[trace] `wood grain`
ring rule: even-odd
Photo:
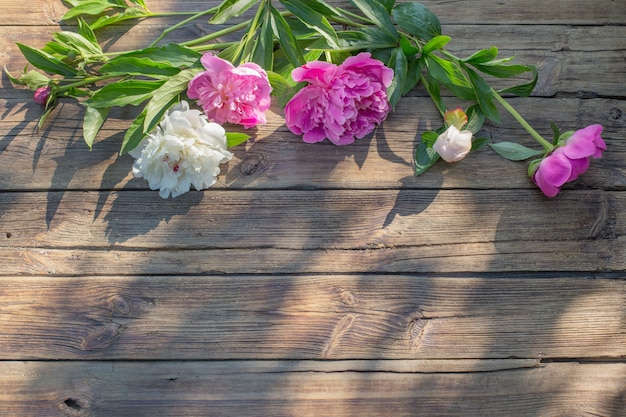
[[[64,99],[42,132],[34,129],[43,109],[32,102],[32,92],[13,88],[4,74],[0,86],[0,417],[152,416],[390,416],[581,416],[625,417],[626,402],[626,148],[624,144],[626,81],[626,8],[618,1],[545,0],[455,1],[424,1],[442,20],[444,33],[454,37],[449,50],[462,57],[495,44],[503,55],[538,67],[540,77],[532,98],[509,100],[541,134],[551,137],[550,121],[569,131],[600,122],[609,149],[555,199],[545,199],[526,176],[526,163],[509,162],[486,148],[455,165],[440,163],[420,178],[412,175],[413,150],[423,131],[441,126],[441,120],[422,87],[411,92],[376,133],[349,147],[307,145],[286,130],[281,109],[274,107],[252,142],[237,148],[214,188],[165,201],[129,173],[133,158],[117,155],[123,132],[137,112],[132,109],[114,110],[90,153],[81,140],[82,107]],[[18,74],[26,64],[14,42],[42,47],[57,30],[75,30],[75,22],[60,23],[67,6],[60,0],[4,1],[0,22],[0,64]],[[177,17],[116,26],[98,33],[109,51],[144,47]],[[514,141],[534,147],[532,139],[505,113],[501,125],[487,123],[480,134],[493,142]],[[147,0],[152,11],[202,10],[219,1]],[[201,20],[166,38],[171,41],[195,38],[217,28]],[[331,4],[354,8],[350,1],[327,0]],[[451,107],[462,104],[443,92]],[[510,85],[493,79],[496,89]]]
[[[535,276],[443,277],[396,275],[337,275],[229,276],[67,277],[46,278],[6,277],[0,278],[0,352],[3,360],[56,359],[239,359],[360,359],[569,358],[619,358],[626,355],[624,309],[626,280],[560,278]]]
[[[382,415],[407,416],[421,415],[446,416],[512,415],[526,417],[562,415],[573,416],[598,415],[616,417],[623,415],[624,396],[623,390],[626,379],[626,364],[596,364],[553,363],[538,365],[524,361],[502,361],[484,361],[476,365],[469,361],[456,362],[402,361],[279,362],[273,361],[260,363],[240,362],[65,362],[59,363],[9,362],[3,372],[4,377],[0,384],[0,406],[7,415],[65,416],[114,415],[119,417],[212,415],[227,416],[289,416],[378,417]],[[448,369],[445,373],[435,372],[439,369]],[[32,394],[46,401],[34,400]]]

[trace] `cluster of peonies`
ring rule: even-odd
[[[205,113],[189,108],[187,101],[182,101],[168,111],[155,131],[144,138],[137,148],[129,153],[136,158],[132,171],[135,176],[145,178],[153,190],[159,189],[161,198],[176,197],[194,188],[200,190],[213,186],[220,171],[220,165],[230,160],[233,156],[227,149],[227,136],[222,124],[226,123],[242,125],[245,129],[266,123],[265,112],[270,108],[272,88],[266,70],[254,63],[245,63],[237,66],[208,52],[200,58],[205,71],[198,73],[187,85],[187,96],[196,101]],[[294,134],[301,135],[306,143],[316,143],[327,139],[335,145],[347,145],[369,134],[385,120],[390,110],[387,88],[392,84],[394,71],[364,52],[346,59],[340,65],[319,61],[312,61],[292,71],[293,81],[308,83],[296,93],[284,108],[286,125]],[[590,159],[601,157],[606,145],[601,137],[602,125],[591,125],[574,133],[554,149],[548,143],[546,156],[530,164],[529,176],[547,197],[555,197],[565,183],[573,181],[589,167]],[[459,108],[445,113],[444,120],[448,127],[432,145],[433,150],[446,162],[458,162],[468,155],[472,147],[472,132],[464,129],[467,124],[467,115]],[[41,87],[35,91],[34,102],[46,105],[50,96],[50,87]]]
[[[553,197],[557,195],[564,184],[573,181],[589,168],[591,158],[600,158],[607,145],[601,137],[602,125],[594,124],[573,133],[565,142],[550,153],[537,164],[533,166],[529,173],[533,181],[547,197]]]
[[[249,128],[266,123],[265,113],[271,106],[271,88],[267,73],[257,64],[245,63],[236,67],[226,60],[208,53],[200,58],[205,70],[194,77],[188,84],[187,97],[196,100],[205,113],[190,109],[185,101],[168,111],[156,131],[148,135],[131,154],[136,160],[133,167],[133,175],[147,179],[151,189],[160,189],[161,198],[176,197],[190,190],[192,186],[199,191],[214,184],[220,171],[219,165],[230,160],[233,155],[228,151],[225,132],[221,125],[225,123],[236,124]],[[295,82],[305,81],[311,83],[299,91],[287,105],[285,110],[287,127],[308,142],[318,142],[327,138],[336,145],[346,145],[372,132],[386,117],[391,109],[386,92],[393,78],[393,71],[371,57],[368,52],[347,59],[340,66],[316,60],[294,70],[292,76]]]

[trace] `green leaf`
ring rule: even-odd
[[[498,48],[494,46],[488,49],[483,49],[474,53],[469,57],[462,60],[473,65],[478,64],[485,63],[491,61],[497,57],[498,53]]]
[[[92,149],[93,143],[100,129],[108,115],[110,108],[94,108],[88,105],[85,109],[85,113],[83,123],[83,137],[85,142],[90,150]]]
[[[440,135],[441,134],[435,131],[427,131],[422,134],[421,141],[428,147],[432,147]]]
[[[86,23],[84,19],[78,17],[78,33],[100,51],[102,50],[100,46],[96,36],[91,27]]]
[[[429,40],[437,36],[441,35],[441,27],[440,22],[436,15],[423,5],[417,2],[411,2],[407,3],[402,3],[395,6],[392,11],[392,15],[396,23],[400,29],[425,40]]]
[[[146,114],[144,109],[136,119],[134,119],[130,126],[126,131],[120,151],[120,155],[123,155],[137,147],[139,145],[146,135],[143,130]]]
[[[234,147],[245,142],[250,139],[251,136],[248,135],[244,133],[232,132],[227,132],[226,135],[227,143],[227,147],[230,148]]]
[[[488,144],[491,140],[490,138],[478,137],[473,137],[472,142],[471,151],[475,151],[482,148]]]
[[[104,0],[88,0],[77,3],[77,5],[71,8],[62,18],[62,20],[68,20],[81,15],[97,15],[109,10],[116,8],[126,8],[123,6],[113,4],[108,1]]]
[[[161,87],[154,91],[152,97],[145,108],[146,113],[144,125],[144,132],[148,132],[158,124],[160,118],[165,112],[164,108],[169,108],[173,102],[178,101],[178,96],[186,90],[189,82],[200,70],[187,69],[168,79]]]
[[[451,38],[449,36],[441,35],[433,38],[424,45],[422,49],[422,53],[429,53],[441,49],[450,42]]]
[[[471,83],[476,94],[477,100],[481,110],[485,117],[497,123],[500,123],[500,117],[496,106],[493,100],[493,95],[491,87],[487,83],[487,82],[474,71],[466,67],[465,69],[469,77]]]
[[[391,108],[394,110],[397,104],[400,100],[402,96],[408,70],[408,63],[407,58],[401,47],[395,49],[387,66],[394,70],[394,74],[391,85],[388,87],[387,92]]]
[[[77,72],[75,69],[49,54],[43,51],[20,43],[16,43],[21,52],[30,64],[40,69],[49,73],[58,74],[67,77],[71,77],[76,76]]]
[[[357,0],[351,0],[353,4],[355,4],[367,18],[371,20],[374,24],[386,33],[389,38],[398,40],[399,36],[396,30],[390,15],[384,5],[377,1]]]
[[[281,0],[281,3],[303,23],[308,27],[316,31],[328,41],[330,46],[338,47],[338,38],[335,30],[324,15],[316,11],[303,1],[299,0]]]
[[[399,42],[400,46],[402,47],[403,51],[407,57],[413,56],[419,53],[420,52],[419,48],[415,47],[407,37],[403,35],[401,35]]]
[[[559,127],[553,122],[551,122],[551,127],[553,134],[553,139],[552,143],[553,145],[557,145],[558,142],[561,134]]]
[[[24,73],[20,78],[16,78],[11,75],[5,66],[4,70],[8,77],[11,82],[15,85],[23,85],[27,86],[30,90],[35,90],[41,87],[44,87],[50,84],[51,79],[44,75],[36,71],[32,70]]]
[[[157,62],[147,58],[141,58],[124,56],[120,56],[113,59],[101,67],[100,74],[147,76],[156,78],[163,77],[168,77],[177,74],[181,70],[165,62]]]
[[[489,145],[493,150],[503,157],[510,160],[515,161],[521,161],[533,157],[538,156],[543,154],[544,150],[535,150],[513,142],[500,142],[496,143],[493,143]]]
[[[419,82],[421,74],[423,64],[422,60],[412,55],[408,57],[408,63],[407,74],[404,85],[402,91],[403,96],[410,92],[417,84]]]
[[[481,110],[479,105],[473,105],[467,109],[466,113],[468,118],[468,122],[464,129],[471,131],[474,135],[478,133],[482,127],[485,121],[485,117]]]
[[[92,42],[81,35],[77,33],[65,31],[61,31],[54,34],[53,38],[59,43],[75,50],[78,54],[87,55],[95,55],[102,54],[102,49],[98,44],[94,45]]]
[[[94,31],[113,24],[132,19],[136,19],[148,16],[147,13],[137,8],[129,8],[121,12],[111,15],[102,16],[90,24],[90,28]]]
[[[200,60],[202,54],[191,49],[174,43],[171,43],[160,47],[150,47],[120,55],[116,58],[130,57],[141,58],[146,58],[156,62],[163,62],[178,68],[189,68],[196,67],[201,68]]]
[[[128,105],[137,106],[154,95],[156,90],[163,86],[164,82],[159,81],[129,80],[125,80],[108,84],[97,91],[87,100],[87,106],[94,108],[106,108],[116,106],[122,107]]]
[[[536,67],[528,65],[528,68],[532,71],[533,75],[533,79],[528,83],[519,85],[502,90],[498,91],[502,94],[507,93],[516,95],[522,97],[526,97],[530,96],[536,85],[538,78],[538,72]]]
[[[391,12],[395,4],[395,0],[376,0],[376,1],[384,6],[388,13],[392,13]]]
[[[268,78],[272,88],[272,96],[279,106],[284,107],[291,98],[292,98],[296,91],[286,78],[275,72],[271,71],[267,71]]]
[[[342,31],[337,34],[338,38],[334,43],[329,43],[327,39],[321,38],[308,45],[307,49],[311,50],[328,51],[341,51],[348,52],[364,50],[378,50],[388,48],[392,48],[396,46],[397,42],[386,37],[380,29],[373,27],[369,27],[354,31]]]
[[[307,63],[304,59],[302,50],[291,29],[291,28],[285,19],[275,7],[270,6],[271,20],[271,24],[274,32],[277,38],[282,51],[287,59],[293,67],[298,67]]]
[[[438,81],[458,97],[465,100],[476,100],[476,94],[472,88],[470,83],[462,72],[456,65],[435,55],[427,54],[422,56],[425,60],[428,72],[432,77]]]
[[[447,111],[447,107],[445,103],[441,98],[440,87],[439,82],[430,74],[425,75],[425,86],[433,103],[437,108],[439,112],[443,115]]]
[[[220,5],[218,10],[209,23],[216,24],[220,24],[225,23],[234,17],[237,17],[246,12],[250,8],[258,2],[255,0],[226,0]]]
[[[271,24],[271,15],[269,10],[266,7],[263,11],[263,17],[264,21],[260,28],[260,33],[255,42],[253,51],[252,60],[266,70],[271,70],[273,66],[274,37]]]
[[[414,161],[414,175],[419,176],[425,172],[439,160],[440,156],[433,148],[427,146],[422,141],[417,145],[416,149]]]

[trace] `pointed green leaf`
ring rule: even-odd
[[[177,101],[180,94],[186,91],[189,81],[201,70],[191,69],[187,69],[170,78],[159,88],[153,92],[152,97],[145,108],[146,113],[144,125],[144,132],[148,132],[158,124],[160,118],[164,113],[166,109],[170,107],[172,103]]]
[[[255,0],[226,0],[220,5],[218,10],[209,23],[216,24],[220,24],[225,23],[234,17],[237,17],[246,12],[250,8],[258,2]]]
[[[100,74],[147,76],[156,78],[173,76],[181,70],[165,62],[157,62],[147,58],[141,58],[122,56],[114,59],[103,65],[100,69]]]
[[[469,57],[462,60],[473,65],[478,64],[485,63],[491,61],[497,57],[498,53],[498,48],[494,46],[488,49],[483,49],[474,53]]]
[[[95,34],[90,26],[86,23],[84,19],[80,18],[78,20],[78,33],[85,39],[100,50],[101,50],[99,43]]]
[[[16,43],[21,52],[28,61],[29,63],[38,68],[49,73],[58,74],[67,77],[74,77],[78,72],[73,68],[49,54],[43,51],[20,43]]]
[[[438,153],[431,147],[426,146],[423,141],[417,145],[416,149],[414,161],[414,175],[419,176],[425,172],[438,161],[440,157]]]
[[[366,17],[372,21],[374,25],[375,25],[385,32],[388,37],[398,40],[399,36],[396,30],[390,15],[385,6],[377,1],[357,0],[351,0],[353,4],[355,4]]]
[[[287,59],[294,68],[305,64],[302,50],[292,31],[290,26],[280,12],[275,7],[270,6],[271,25],[281,47],[282,51]]]
[[[226,135],[227,143],[227,147],[230,148],[234,147],[245,142],[250,139],[250,136],[244,133],[234,132],[227,132]]]
[[[490,138],[478,137],[474,137],[472,140],[472,144],[471,151],[474,151],[482,148],[488,144],[491,140]]]
[[[538,72],[536,67],[530,65],[526,67],[528,67],[533,74],[533,79],[528,83],[519,85],[502,90],[498,91],[502,94],[507,93],[516,95],[522,97],[527,97],[531,94],[535,87],[538,80]]]
[[[89,107],[96,108],[106,108],[116,106],[122,107],[128,105],[137,106],[146,100],[152,97],[156,90],[165,83],[162,81],[126,80],[108,84],[103,87],[94,93],[86,102]]]
[[[400,100],[402,96],[403,90],[407,75],[408,69],[408,61],[401,47],[395,49],[387,66],[394,70],[394,74],[391,85],[388,87],[387,92],[390,105],[393,111]]]
[[[101,16],[96,20],[90,24],[90,28],[94,31],[113,24],[132,19],[136,19],[148,16],[147,13],[137,8],[129,8],[121,12],[111,15],[107,15]]]
[[[441,35],[433,38],[424,45],[422,49],[422,53],[429,53],[441,49],[450,42],[451,38],[449,36]]]
[[[68,11],[62,18],[62,20],[68,20],[81,15],[97,15],[109,10],[116,8],[125,8],[125,7],[118,5],[113,4],[105,0],[87,0],[79,3],[75,6],[68,10]]]
[[[180,68],[195,67],[201,68],[200,60],[202,54],[189,48],[178,45],[178,44],[171,43],[160,47],[150,47],[120,55],[116,59],[132,57],[137,58],[146,58],[156,62],[162,62],[174,67]]]
[[[493,95],[491,87],[487,83],[487,82],[474,71],[469,68],[465,68],[471,83],[476,94],[477,100],[481,110],[485,117],[497,123],[500,123],[500,116],[493,99]]]
[[[535,150],[513,142],[500,142],[496,143],[493,143],[489,145],[492,149],[500,155],[507,159],[514,161],[521,161],[533,157],[538,156],[543,154],[544,150]]]
[[[479,105],[473,105],[467,109],[468,122],[464,129],[471,131],[474,135],[478,133],[482,127],[485,121],[485,117],[481,110]]]
[[[429,40],[437,36],[441,35],[441,27],[440,22],[436,15],[423,5],[417,2],[400,3],[393,8],[392,13],[394,20],[400,29],[425,40]]]
[[[303,23],[308,27],[316,31],[328,41],[330,45],[337,47],[338,39],[336,31],[324,15],[316,11],[303,1],[299,0],[281,0],[281,3]]]
[[[85,109],[85,113],[83,123],[83,137],[85,142],[90,150],[92,149],[93,143],[100,129],[108,115],[110,108],[93,108],[88,105]]]

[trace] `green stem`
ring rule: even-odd
[[[214,7],[210,9],[196,13],[176,24],[169,27],[162,32],[161,35],[150,44],[150,47],[153,47],[169,33],[179,28],[188,23],[205,15],[212,13],[216,10]]]
[[[87,78],[68,84],[59,87],[55,92],[58,94],[68,90],[72,88],[79,87],[86,85],[113,78],[117,78],[121,75],[113,75],[109,74],[100,76]]]
[[[542,145],[547,152],[548,152],[554,149],[554,145],[545,139],[534,129],[530,125],[510,104],[493,89],[491,89],[492,95],[516,120],[536,141]]]
[[[206,42],[211,41],[215,39],[229,34],[245,28],[250,22],[250,20],[247,20],[238,24],[230,26],[226,28],[196,39],[180,43],[180,45],[188,47],[200,44]]]

